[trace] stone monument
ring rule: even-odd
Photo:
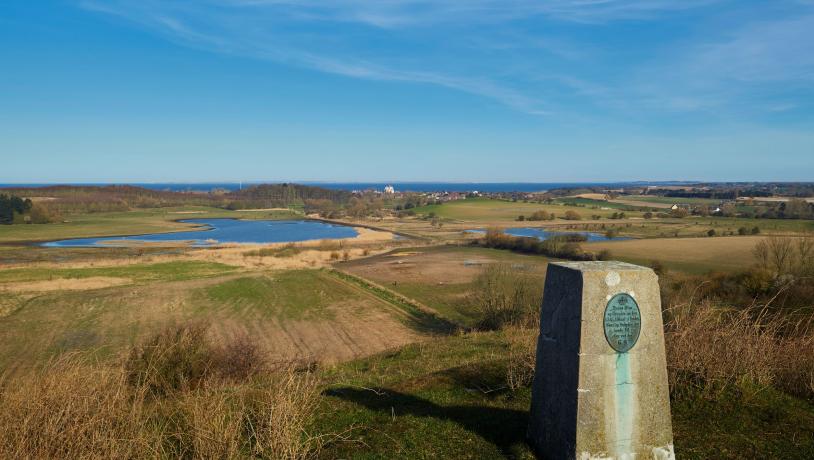
[[[528,438],[537,455],[544,459],[663,460],[674,459],[669,397],[660,295],[657,277],[651,269],[621,262],[566,262],[549,264],[542,306]]]

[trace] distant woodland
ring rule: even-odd
[[[303,207],[309,202],[329,203],[333,207],[340,208],[350,202],[352,196],[348,191],[332,190],[310,186],[283,183],[258,185],[238,191],[188,192],[161,191],[126,185],[96,186],[55,186],[31,188],[8,188],[0,190],[0,224],[21,223],[46,223],[60,220],[63,214],[127,211],[133,209],[184,206],[209,206],[232,210],[243,209]]]

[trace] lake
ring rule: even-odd
[[[295,242],[312,240],[349,238],[357,236],[358,232],[353,227],[308,220],[248,220],[226,219],[187,219],[180,222],[199,224],[201,229],[171,233],[160,233],[126,236],[70,239],[43,243],[43,246],[54,247],[107,247],[126,246],[128,242],[145,243],[168,242],[190,242],[193,246],[202,247],[225,243],[266,243]]]
[[[553,237],[559,236],[578,235],[584,236],[588,242],[595,241],[599,241],[626,240],[631,238],[625,237],[616,237],[611,239],[600,233],[582,232],[570,232],[550,231],[540,228],[522,227],[520,228],[513,228],[505,229],[504,233],[509,235],[521,237],[531,237],[543,240]],[[472,230],[469,232],[481,233],[485,233],[485,230]]]

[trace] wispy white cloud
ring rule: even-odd
[[[329,2],[318,0],[218,0],[218,4],[225,6],[259,7],[274,7],[292,16],[316,18],[328,20],[356,21],[379,27],[423,26],[454,23],[490,23],[539,16],[548,16],[567,21],[596,23],[620,20],[638,20],[650,18],[662,13],[685,10],[720,2],[721,0],[561,0],[340,0]]]
[[[645,104],[677,111],[710,110],[735,105],[738,111],[781,112],[792,110],[800,105],[787,103],[789,91],[797,93],[798,97],[814,97],[814,14],[802,14],[791,18],[757,19],[725,31],[722,35],[714,38],[704,37],[670,53],[664,58],[641,66],[632,81],[632,85]]]
[[[801,14],[760,21],[754,19],[708,36],[698,33],[660,47],[642,42],[642,49],[654,49],[654,55],[614,61],[629,52],[588,38],[593,30],[607,30],[619,21],[662,21],[679,12],[706,7],[728,0],[340,0],[209,0],[187,1],[143,0],[80,0],[85,9],[125,18],[185,46],[279,62],[352,78],[434,85],[482,96],[530,114],[560,113],[577,99],[581,104],[612,110],[635,108],[675,111],[698,111],[730,106],[784,83],[810,84],[814,77],[814,11],[810,0],[790,0]],[[778,101],[760,101],[761,108],[783,106],[788,98]],[[561,33],[568,26],[581,32],[571,35]]]

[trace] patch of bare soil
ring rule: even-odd
[[[479,256],[475,258],[470,254],[444,251],[436,252],[419,252],[401,253],[368,259],[343,266],[342,269],[359,276],[387,284],[393,282],[414,282],[436,284],[455,284],[471,282],[482,271],[483,265],[498,261],[488,257]]]
[[[425,336],[410,329],[399,321],[390,313],[367,301],[360,304],[362,308],[339,305],[331,307],[335,316],[330,319],[295,320],[270,318],[247,321],[228,320],[220,323],[212,330],[218,339],[226,339],[231,336],[244,333],[257,340],[262,349],[268,353],[272,360],[295,360],[307,362],[334,363],[374,354],[381,351],[422,340]]]
[[[77,279],[63,278],[47,280],[24,282],[8,283],[0,285],[0,290],[5,290],[13,292],[44,292],[64,290],[86,290],[97,289],[126,284],[133,282],[128,278],[106,277],[90,277]]]

